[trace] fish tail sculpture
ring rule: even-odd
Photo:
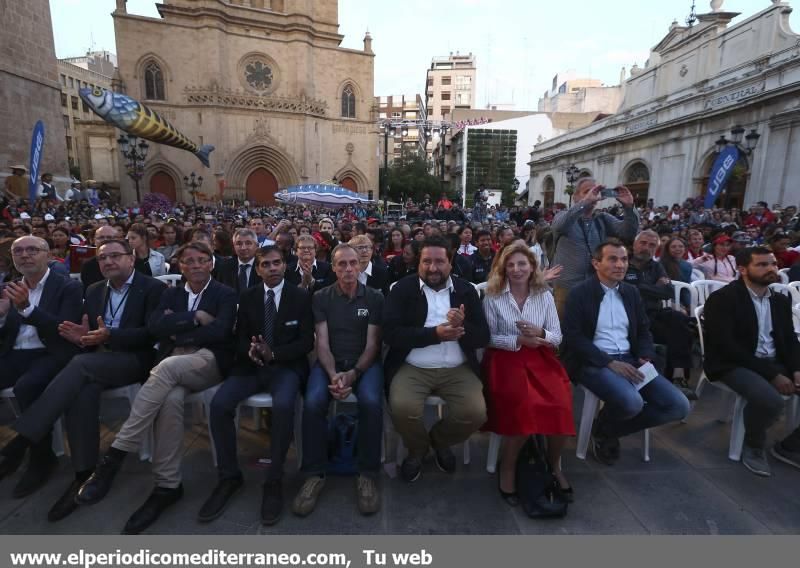
[[[157,143],[179,148],[193,153],[206,167],[210,167],[209,156],[214,149],[213,145],[198,146],[157,113],[145,105],[125,95],[98,87],[80,89],[79,94],[81,98],[95,114],[122,130],[141,138]]]

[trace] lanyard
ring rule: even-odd
[[[199,293],[192,304],[190,310],[188,311],[192,312],[196,311],[198,305],[200,301],[205,290],[205,289]]]
[[[110,312],[111,317],[106,323],[107,326],[112,326],[115,319],[121,308],[125,303],[130,291],[130,285],[128,287],[123,295],[116,308],[115,309],[112,300],[112,290],[109,290],[107,297],[106,306],[106,310]]]

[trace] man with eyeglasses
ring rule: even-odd
[[[315,239],[309,235],[301,235],[297,237],[295,248],[296,261],[288,263],[285,277],[287,281],[308,291],[312,294],[317,291],[334,283],[336,278],[330,264],[316,259],[317,244]]]
[[[156,488],[142,506],[130,518],[122,531],[126,534],[138,534],[155,522],[163,511],[183,497],[181,472],[184,432],[184,399],[186,395],[207,389],[219,383],[232,367],[234,353],[233,328],[236,315],[237,294],[234,290],[211,278],[212,250],[202,242],[191,242],[182,246],[176,253],[186,283],[184,287],[169,288],[162,295],[159,305],[149,319],[148,328],[158,342],[156,364],[134,401],[130,415],[120,430],[106,455],[101,459],[94,472],[78,491],[75,502],[88,505],[100,502],[108,492],[125,458],[129,453],[138,451],[142,442],[152,429],[156,438],[152,462]]]
[[[94,284],[87,290],[82,321],[78,323],[67,321],[58,326],[59,335],[82,350],[55,377],[44,392],[17,420],[13,427],[18,434],[6,447],[6,451],[34,446],[46,437],[59,417],[65,415],[72,462],[76,477],[48,513],[48,520],[54,522],[63,519],[76,509],[75,497],[80,486],[91,475],[98,460],[100,432],[99,427],[99,411],[101,394],[105,390],[142,382],[147,376],[152,366],[155,354],[153,347],[154,340],[147,327],[148,318],[157,307],[165,284],[134,270],[134,255],[126,240],[110,240],[102,244],[96,257],[105,280]],[[31,489],[43,485],[52,470],[30,466],[23,479]]]
[[[79,283],[52,272],[48,269],[49,247],[46,241],[38,237],[26,236],[15,240],[11,247],[12,259],[17,271],[24,276],[19,280],[5,283],[0,294],[0,390],[12,387],[20,409],[24,411],[39,397],[56,374],[79,350],[59,335],[58,324],[67,321],[77,323],[81,320],[82,289]],[[37,489],[55,469],[57,460],[51,449],[52,436],[49,430],[37,443],[30,446],[30,458],[26,472],[13,490],[14,498],[23,498]],[[14,473],[21,464],[29,447],[6,447],[0,453],[0,479]]]
[[[80,272],[81,276],[81,281],[85,290],[95,283],[105,280],[96,257],[84,262]],[[109,226],[103,226],[96,229],[94,238],[95,246],[99,248],[104,243],[118,238],[116,228]]]
[[[373,261],[373,253],[374,247],[370,238],[365,235],[359,235],[351,238],[348,244],[357,252],[359,258],[360,272],[358,276],[359,282],[369,287],[382,292],[384,296],[388,294],[389,290],[389,274],[387,266]]]

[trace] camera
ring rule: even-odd
[[[611,198],[617,199],[618,195],[618,190],[615,188],[602,187],[600,194],[602,199]]]

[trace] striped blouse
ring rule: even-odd
[[[557,347],[562,342],[562,336],[554,298],[551,292],[547,290],[530,294],[526,300],[521,311],[508,286],[501,294],[495,296],[487,294],[483,301],[483,307],[490,330],[491,336],[489,347],[510,351],[518,351],[517,338],[521,334],[516,325],[517,321],[524,320],[544,329],[546,341]]]

